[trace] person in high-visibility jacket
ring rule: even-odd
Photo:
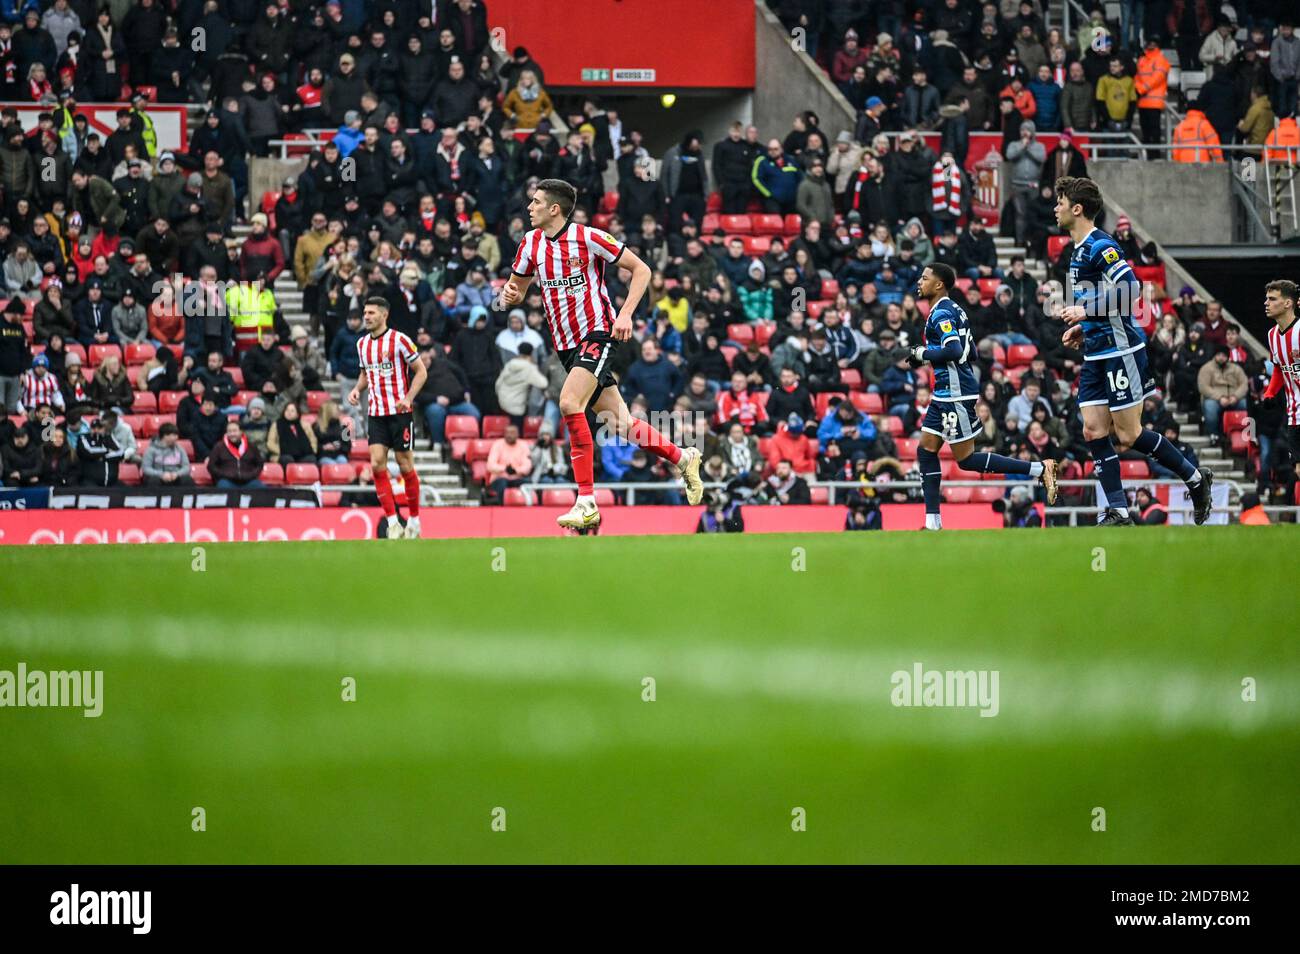
[[[226,291],[227,312],[234,327],[236,352],[242,352],[256,346],[263,337],[274,335],[274,320],[277,304],[273,292],[265,287],[264,275],[251,281],[241,282]]]
[[[157,135],[154,122],[148,115],[146,111],[148,99],[143,93],[137,91],[132,95],[131,121],[131,129],[139,133],[145,144],[149,160],[153,160],[157,154]]]
[[[1221,143],[1216,131],[1199,109],[1191,108],[1173,131],[1172,142],[1175,147],[1172,154],[1173,161],[1186,163],[1223,162],[1223,153],[1218,147]]]
[[[1134,80],[1143,143],[1156,143],[1161,141],[1161,122],[1168,94],[1168,77],[1171,67],[1154,36],[1146,40],[1145,51],[1138,61]]]
[[[1295,118],[1288,117],[1280,120],[1277,126],[1268,135],[1265,140],[1265,161],[1300,165],[1300,129]]]

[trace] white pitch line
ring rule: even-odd
[[[130,623],[105,617],[8,614],[0,628],[0,646],[22,654],[29,666],[39,664],[39,653],[114,657],[151,656],[189,662],[341,672],[378,671],[388,675],[459,678],[486,683],[548,683],[562,694],[564,683],[582,682],[625,688],[639,699],[641,678],[654,676],[662,704],[683,689],[758,703],[769,699],[798,705],[858,708],[861,714],[843,713],[846,732],[866,736],[1041,736],[1047,732],[1078,734],[1100,729],[1177,734],[1197,728],[1245,734],[1280,725],[1300,725],[1300,673],[1293,668],[1213,670],[1065,660],[1055,665],[987,650],[927,652],[903,647],[890,652],[809,646],[772,646],[614,638],[589,641],[489,633],[466,634],[439,632],[434,621],[426,633],[386,628],[363,634],[276,624],[246,624],[211,618],[164,618]],[[915,660],[929,669],[997,669],[1000,674],[999,716],[981,719],[974,708],[926,712],[891,705],[891,673],[910,669]],[[1257,679],[1258,702],[1241,701],[1241,678]]]

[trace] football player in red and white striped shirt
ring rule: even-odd
[[[608,363],[616,343],[631,338],[633,314],[649,283],[652,271],[641,259],[602,230],[569,221],[577,199],[575,187],[563,180],[548,179],[539,182],[527,208],[533,229],[524,235],[500,300],[507,308],[521,301],[533,280],[539,283],[552,340],[568,374],[558,402],[569,432],[574,477],[579,486],[576,505],[556,521],[563,527],[585,530],[601,522],[593,491],[593,440],[585,411],[592,410],[620,436],[671,463],[685,482],[688,503],[698,505],[704,493],[699,471],[702,454],[698,448],[680,448],[643,420],[631,417]],[[632,274],[626,301],[616,316],[604,284],[605,265],[627,268]]]
[[[368,390],[367,419],[369,446],[375,488],[388,523],[388,538],[418,538],[420,534],[419,511],[419,482],[413,459],[412,400],[425,384],[427,371],[410,337],[387,327],[389,304],[383,297],[369,297],[364,303],[363,320],[367,333],[357,343],[361,371],[356,385],[348,397],[349,403],[358,404],[362,390]],[[397,516],[392,486],[387,466],[390,447],[393,451],[403,478],[408,514],[408,520],[404,531]],[[407,368],[414,370],[408,382]]]
[[[1268,341],[1273,370],[1270,382],[1263,395],[1264,400],[1271,400],[1284,393],[1286,404],[1283,435],[1299,478],[1300,476],[1300,324],[1297,320],[1297,302],[1300,298],[1300,290],[1296,283],[1286,280],[1277,280],[1266,284],[1266,315],[1276,323],[1268,332]]]

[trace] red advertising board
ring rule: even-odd
[[[494,40],[507,55],[518,46],[525,46],[534,60],[544,68],[546,86],[620,88],[752,88],[755,83],[755,12],[753,0],[587,0],[573,4],[550,4],[529,0],[496,0],[488,5],[489,26],[494,30]]]
[[[373,538],[382,512],[378,508],[253,508],[245,509],[165,509],[39,510],[6,512],[0,518],[0,544],[121,543],[199,543],[365,539]],[[437,538],[541,537],[561,535],[554,521],[563,508],[533,507],[428,508],[422,516],[423,536]],[[605,508],[601,533],[606,535],[693,534],[700,514],[698,508],[644,506]],[[842,532],[847,509],[837,506],[747,507],[743,511],[747,533]],[[1000,528],[1002,519],[986,505],[952,505],[944,508],[945,528]],[[920,505],[888,505],[882,508],[885,529],[918,529],[924,522]]]

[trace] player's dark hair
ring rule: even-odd
[[[1062,177],[1055,182],[1055,193],[1057,197],[1064,197],[1071,206],[1078,204],[1082,207],[1084,217],[1090,220],[1095,220],[1103,205],[1100,190],[1093,180],[1082,177]]]
[[[955,286],[957,277],[955,271],[950,265],[939,262],[934,262],[927,267],[933,277],[939,280],[947,291],[952,291]]]
[[[1283,279],[1270,281],[1265,287],[1266,293],[1272,291],[1277,291],[1283,299],[1288,299],[1292,302],[1293,308],[1300,299],[1298,296],[1298,288],[1296,283]]]
[[[551,202],[559,205],[562,214],[567,220],[576,205],[577,195],[575,187],[566,181],[559,179],[544,179],[538,183],[537,190],[546,193]]]
[[[375,306],[385,313],[389,312],[390,305],[387,299],[379,296],[372,296],[365,299],[364,306]]]

